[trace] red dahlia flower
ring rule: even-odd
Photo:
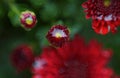
[[[35,13],[30,11],[25,11],[21,13],[20,20],[24,28],[30,29],[34,27],[35,26],[37,21]]]
[[[80,37],[76,36],[72,41],[67,43],[61,47],[60,48],[56,48],[50,47],[44,48],[43,52],[42,52],[41,56],[40,56],[35,59],[35,63],[33,65],[32,71],[34,75],[33,76],[32,78],[112,78],[113,74],[113,72],[108,66],[107,68],[107,64],[111,56],[111,50],[106,50],[102,48],[100,44],[96,41],[95,40],[91,40],[89,44],[87,46],[84,42]]]
[[[26,45],[22,45],[18,46],[18,47],[14,49],[13,53],[11,55],[11,60],[12,64],[17,70],[19,72],[31,66],[34,60],[33,52],[30,46]]]
[[[111,31],[114,33],[115,32],[117,28],[116,28],[120,23],[120,0],[88,0],[82,4],[83,8],[85,8],[86,16],[87,19],[91,17],[92,17],[93,20],[92,27],[95,31],[96,32],[100,34],[103,34],[104,35]]]
[[[52,27],[48,32],[46,36],[46,37],[50,43],[54,46],[59,47],[63,45],[63,44],[69,40],[69,31],[67,27],[62,25],[56,25]]]

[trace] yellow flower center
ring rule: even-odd
[[[111,3],[111,0],[104,0],[104,5],[105,7],[109,7]]]
[[[59,33],[57,33],[54,35],[58,38],[62,37],[63,36]]]
[[[26,22],[29,26],[30,25],[33,23],[33,19],[31,17],[27,17],[29,18],[26,18]]]

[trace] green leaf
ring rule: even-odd
[[[16,27],[21,26],[20,22],[20,18],[19,17],[15,12],[11,11],[9,11],[8,15],[10,20],[12,24],[12,25]]]

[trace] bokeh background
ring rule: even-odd
[[[77,33],[84,37],[87,43],[90,39],[96,38],[94,39],[96,39],[101,43],[103,44],[104,48],[111,48],[113,51],[113,56],[111,60],[110,61],[109,66],[113,68],[118,75],[120,75],[120,29],[118,26],[118,32],[115,34],[108,33],[110,34],[106,35],[105,36],[96,34],[91,27],[91,20],[86,20],[85,18],[85,14],[81,5],[85,0],[0,0],[0,78],[31,78],[31,74],[28,69],[18,74],[13,66],[11,65],[10,60],[10,55],[13,49],[17,46],[23,43],[31,45],[33,47],[34,53],[35,55],[39,55],[41,53],[42,47],[49,45],[48,41],[46,40],[45,36],[50,27],[56,24],[62,24],[67,25],[71,32],[71,35],[70,33],[71,38]],[[26,30],[22,28],[19,20],[19,16],[17,13],[18,11],[21,12],[26,10],[30,10],[35,12],[38,20],[38,22],[34,28],[30,31],[26,31]]]

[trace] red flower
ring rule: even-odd
[[[67,27],[62,25],[56,25],[52,27],[48,32],[46,36],[46,37],[50,43],[54,46],[59,47],[63,45],[63,44],[69,40],[69,31]]]
[[[120,1],[118,0],[89,0],[87,1],[82,4],[83,8],[85,8],[86,16],[87,19],[91,17],[92,17],[93,21],[92,25],[94,30],[98,33],[101,34],[105,35],[106,34],[111,31],[114,33],[115,32],[117,28],[116,27],[120,24],[119,20],[120,22],[120,8],[119,10],[120,6]]]
[[[30,29],[34,27],[35,26],[37,21],[35,13],[30,11],[25,11],[21,13],[20,20],[24,28]]]
[[[12,64],[17,70],[19,72],[31,66],[34,60],[33,52],[31,48],[32,47],[30,47],[27,45],[21,45],[17,47],[16,47],[11,55],[11,60]]]
[[[87,46],[84,42],[80,37],[76,36],[75,39],[70,42],[66,43],[66,44],[59,48],[48,47],[44,48],[43,53],[42,52],[41,56],[37,57],[34,64],[33,65],[32,71],[34,75],[33,76],[32,78],[112,78],[113,74],[113,72],[108,66],[107,68],[107,64],[111,56],[111,50],[106,50],[102,48],[100,44],[96,41],[95,40],[91,40],[89,44]]]
[[[117,25],[113,23],[115,22],[109,21],[107,22],[103,20],[94,19],[92,23],[92,27],[96,33],[100,34],[105,35],[109,32],[112,31],[112,33],[115,33],[117,30]]]

